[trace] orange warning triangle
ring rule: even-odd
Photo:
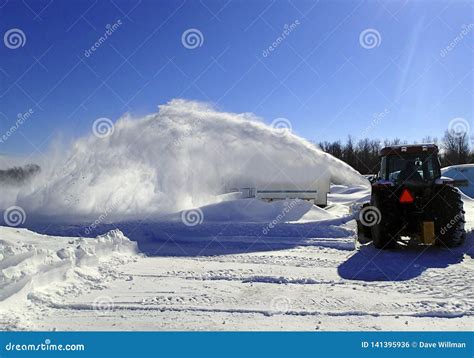
[[[412,195],[408,189],[404,189],[401,196],[400,197],[399,202],[402,203],[413,203],[414,199]]]

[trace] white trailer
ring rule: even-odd
[[[311,200],[316,205],[323,207],[327,206],[327,195],[330,190],[330,181],[328,180],[318,180],[303,186],[292,184],[273,183],[266,185],[261,185],[236,187],[225,190],[229,193],[232,192],[236,192],[240,193],[242,198],[255,198],[268,201],[291,199]]]

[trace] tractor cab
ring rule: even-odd
[[[389,182],[397,186],[405,184],[425,184],[432,183],[437,179],[441,177],[441,173],[440,164],[438,158],[438,149],[436,145],[433,144],[429,145],[394,146],[383,148],[380,153],[381,158],[378,179]]]

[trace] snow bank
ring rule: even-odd
[[[462,165],[458,165],[442,168],[442,175],[456,180],[467,180],[469,185],[460,187],[459,188],[463,193],[471,198],[474,198],[474,164],[466,164]]]
[[[201,216],[202,221],[209,222],[229,222],[268,223],[274,221],[280,223],[302,221],[316,221],[336,218],[324,210],[315,206],[310,202],[302,200],[280,200],[272,202],[267,202],[256,199],[237,199],[209,205],[201,207],[195,214]],[[188,212],[185,211],[180,213],[166,216],[173,220],[181,220],[181,217]]]
[[[245,185],[265,186],[271,183],[288,183],[304,186],[318,179],[330,180],[337,184],[367,184],[366,180],[356,171],[341,161],[323,152],[305,140],[293,134],[284,134],[268,126],[250,114],[237,114],[220,112],[205,104],[181,100],[174,100],[159,108],[159,112],[138,119],[127,115],[117,121],[112,134],[104,138],[92,135],[77,140],[66,153],[53,156],[48,163],[41,163],[42,173],[15,195],[2,195],[4,188],[0,189],[0,208],[16,204],[26,211],[30,220],[35,217],[46,216],[48,220],[81,221],[93,220],[100,216],[106,222],[155,216],[219,202],[217,196],[229,188]]]
[[[51,287],[51,282],[74,281],[74,272],[78,269],[93,265],[96,270],[100,263],[113,255],[120,254],[127,255],[135,255],[137,251],[136,243],[129,240],[118,230],[114,230],[94,239],[58,237],[40,235],[24,229],[17,229],[0,227],[0,313],[3,314],[24,303],[28,294],[37,289],[44,287]]]

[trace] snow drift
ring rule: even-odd
[[[201,218],[207,222],[223,222],[227,223],[236,222],[254,223],[285,222],[294,222],[317,221],[333,219],[337,217],[327,211],[314,205],[308,201],[296,199],[278,200],[271,202],[267,202],[257,199],[236,199],[208,205],[201,207],[199,211],[186,211],[166,216],[165,218],[171,221],[181,221],[184,215],[196,215],[195,221]]]
[[[50,220],[85,221],[101,216],[104,221],[111,221],[139,218],[151,218],[155,216],[219,202],[218,196],[228,188],[241,185],[267,185],[272,182],[302,184],[311,183],[319,179],[329,179],[336,184],[366,184],[365,179],[356,171],[341,161],[325,153],[300,137],[289,133],[282,135],[278,129],[273,129],[251,114],[237,114],[220,112],[205,104],[183,100],[174,100],[158,108],[160,112],[136,119],[127,114],[116,122],[110,136],[92,135],[76,140],[68,150],[52,157],[49,162],[41,163],[41,174],[17,192],[2,193],[6,188],[0,189],[0,205],[4,208],[16,204],[25,210],[30,218],[45,216]]]
[[[22,315],[28,317],[28,310],[24,307],[33,292],[45,292],[51,289],[59,295],[61,284],[63,289],[79,291],[89,288],[104,280],[100,272],[101,265],[116,266],[121,263],[135,259],[138,252],[137,244],[129,240],[117,229],[95,238],[85,238],[59,237],[40,235],[24,229],[19,229],[0,227],[0,321],[3,330],[5,324],[15,320],[15,315]]]

